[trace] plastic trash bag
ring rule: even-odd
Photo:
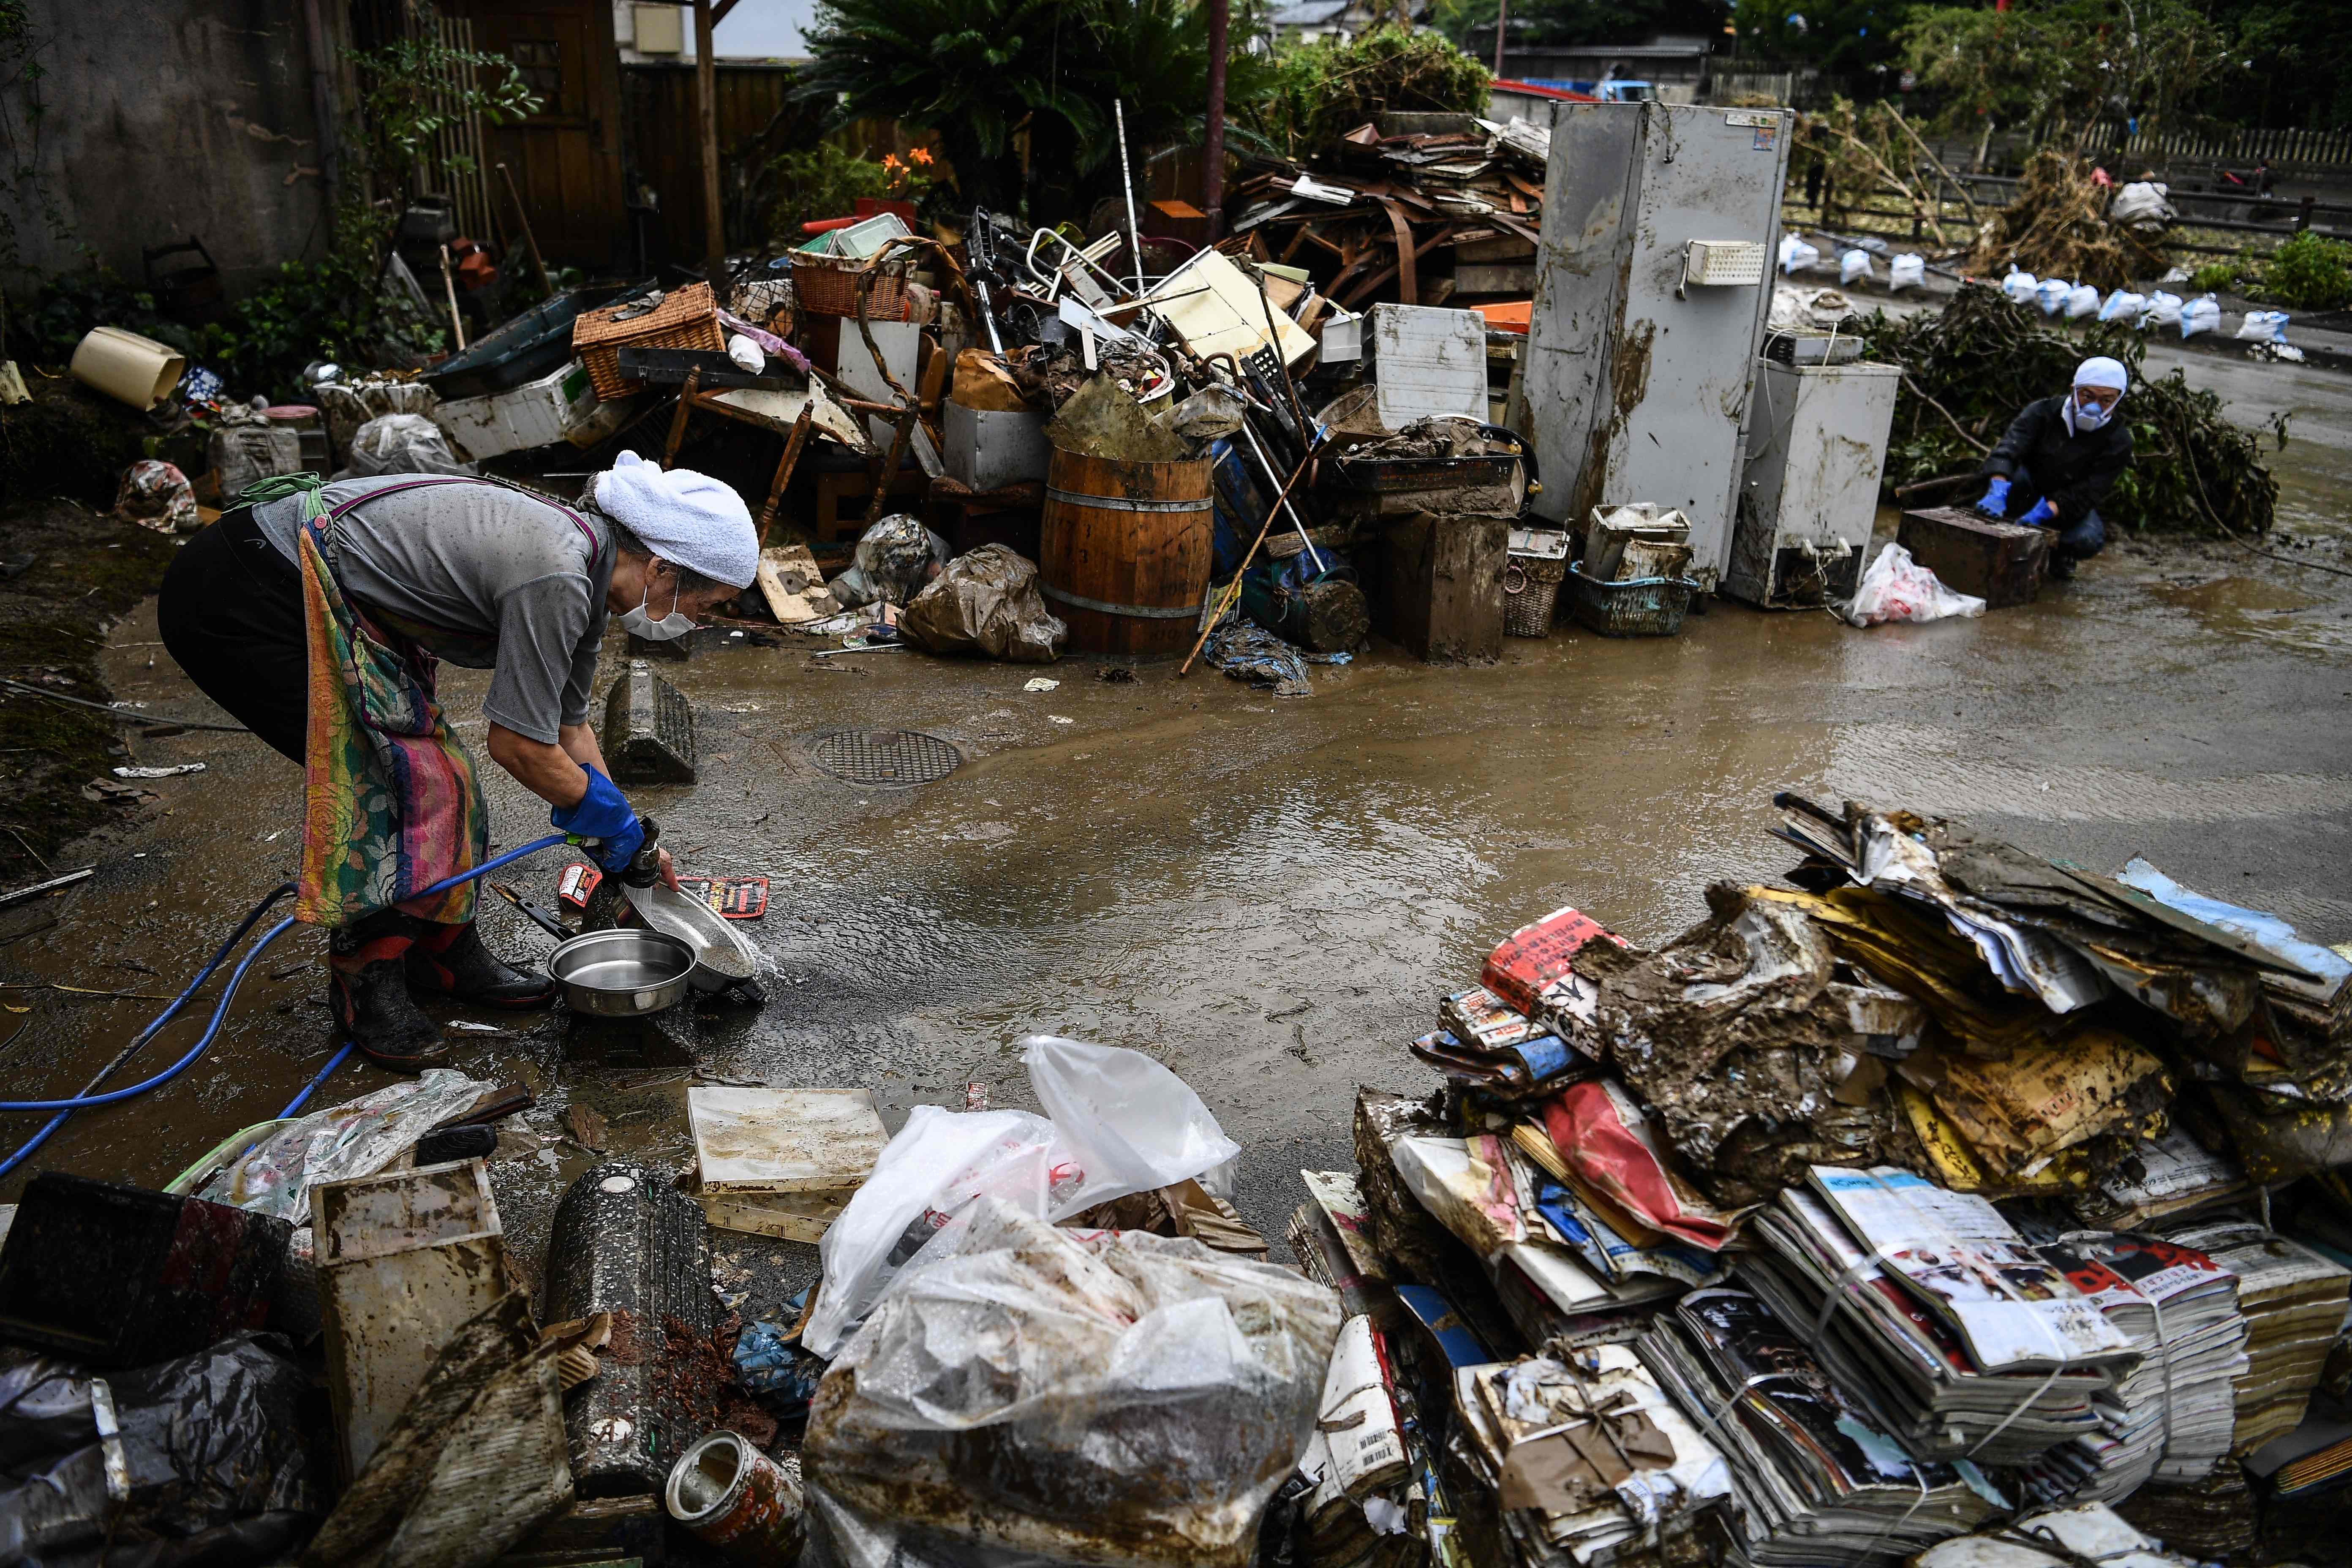
[[[2097,313],[2101,305],[2101,296],[2095,287],[2088,284],[2076,284],[2067,294],[2063,302],[2063,315],[2070,321],[2081,319]]]
[[[2070,281],[2053,278],[2043,278],[2036,283],[2033,295],[2034,301],[2045,316],[2055,316],[2063,310],[2074,286]]]
[[[163,1568],[180,1563],[278,1561],[308,1537],[329,1501],[320,1478],[312,1472],[299,1407],[311,1381],[271,1337],[243,1332],[194,1355],[106,1374],[129,1497],[110,1495],[106,1452],[92,1409],[93,1379],[68,1363],[47,1357],[20,1361],[0,1375],[0,1563],[37,1563],[49,1568]]]
[[[299,1227],[310,1224],[309,1187],[313,1184],[371,1174],[385,1169],[436,1123],[468,1110],[493,1086],[450,1068],[434,1068],[345,1103],[307,1115],[275,1130],[210,1180],[194,1194],[206,1200],[288,1219]]]
[[[114,508],[114,517],[166,534],[194,531],[203,526],[191,483],[177,466],[150,458],[133,462],[124,470]]]
[[[1858,280],[1866,281],[1872,278],[1870,254],[1860,249],[1847,249],[1840,258],[1840,285],[1849,285]]]
[[[1025,1111],[951,1112],[939,1106],[916,1105],[898,1134],[885,1146],[873,1171],[819,1242],[824,1278],[816,1309],[803,1333],[803,1345],[822,1358],[835,1356],[891,1280],[958,1210],[984,1195],[1045,1218],[1056,1193],[1075,1193],[1083,1177],[1050,1121]]]
[[[861,537],[856,548],[851,567],[827,584],[827,587],[845,606],[858,607],[880,602],[904,606],[945,566],[950,552],[947,541],[909,514],[895,514],[877,521]]]
[[[1238,434],[1245,419],[1246,403],[1236,389],[1213,382],[1156,417],[1155,421],[1192,444],[1197,451],[1210,443]]]
[[[1895,290],[1910,287],[1924,286],[1925,269],[1924,257],[1916,253],[1904,253],[1894,256],[1890,264],[1889,289]]]
[[[1982,616],[1987,606],[1985,600],[1946,588],[1930,569],[1916,563],[1906,548],[1890,542],[1865,571],[1855,595],[1841,611],[1850,623],[1861,628],[1886,622],[1927,623],[1949,617]]]
[[[2139,329],[2146,330],[2154,327],[2177,326],[2181,318],[2183,301],[2179,296],[2159,289],[2147,296],[2146,307],[2137,322]]]
[[[2281,343],[2285,342],[2285,330],[2290,318],[2285,311],[2248,311],[2233,335],[2236,340]]]
[[[362,425],[352,437],[348,464],[334,474],[335,480],[368,478],[385,474],[412,473],[472,476],[479,472],[474,464],[459,460],[450,449],[446,434],[428,417],[420,414],[396,413],[374,416]]]
[[[1216,1253],[1191,1238],[1055,1228],[1014,1205],[985,1200],[952,1223],[894,1283],[819,1387],[802,1454],[812,1524],[806,1563],[830,1568],[984,1568],[1057,1563],[1242,1568],[1254,1562],[1259,1517],[1313,1434],[1341,1313],[1336,1293],[1285,1268]]]
[[[2179,319],[2180,336],[2185,340],[2202,333],[2220,331],[2221,312],[2216,297],[2210,293],[2183,304]]]
[[[1056,1195],[1054,1217],[1059,1218],[1112,1198],[1197,1177],[1205,1188],[1229,1202],[1234,1193],[1234,1164],[1241,1150],[1181,1077],[1140,1051],[1034,1034],[1019,1041],[1035,1097],[1082,1168],[1082,1184],[1073,1195]]]
[[[2111,203],[2107,216],[2111,223],[2122,226],[2159,226],[2172,220],[2177,215],[2168,199],[2169,188],[2164,184],[2149,182],[2133,182],[2121,186]]]
[[[1821,261],[1821,250],[1790,232],[1783,236],[1779,251],[1779,264],[1784,274],[1813,268]]]
[[[2098,311],[2097,319],[2104,323],[2120,321],[2136,321],[2147,306],[2146,297],[2138,293],[2119,289],[2109,295]]]
[[[2013,268],[2000,284],[2001,292],[2014,303],[2032,304],[2039,281],[2034,275]]]
[[[767,353],[763,347],[746,333],[736,332],[728,337],[727,351],[730,360],[748,374],[760,375],[766,370]]]
[[[291,426],[274,425],[255,416],[216,426],[207,437],[207,455],[217,479],[224,504],[233,506],[243,491],[261,479],[297,473],[301,468],[299,434]]]
[[[1038,587],[1038,568],[1008,546],[992,542],[948,563],[943,572],[908,602],[898,624],[907,637],[930,651],[942,654],[967,654],[1015,662],[1052,662],[1069,636],[1065,623],[1051,613]]]

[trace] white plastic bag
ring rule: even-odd
[[[1924,285],[1924,257],[1916,253],[1903,253],[1893,257],[1890,266],[1889,289],[1894,291],[1906,288]]]
[[[1860,628],[1885,622],[1926,623],[1954,616],[1980,616],[1987,607],[1984,599],[1960,594],[1945,587],[1929,568],[1918,564],[1905,548],[1890,541],[1864,574],[1854,598],[1843,609],[1844,617]]]
[[[2077,284],[2067,293],[2063,305],[2063,315],[2070,321],[2078,320],[2097,313],[2101,307],[2101,297],[2095,287],[2088,284]]]
[[[332,476],[336,481],[400,473],[475,476],[479,471],[473,464],[460,460],[449,447],[447,436],[426,416],[412,413],[394,413],[373,416],[361,426],[352,439],[348,464]]]
[[[1842,285],[1849,285],[1858,280],[1868,281],[1871,278],[1871,258],[1867,252],[1858,249],[1847,249],[1840,258],[1840,278]]]
[[[2137,323],[2141,330],[2178,325],[2181,319],[2183,302],[2179,296],[2159,289],[2147,297],[2146,307]]]
[[[1042,1219],[1052,1205],[1057,1175],[1066,1193],[1076,1185],[1076,1172],[1051,1121],[1026,1111],[951,1112],[939,1106],[918,1105],[878,1157],[874,1170],[819,1243],[824,1275],[817,1305],[803,1335],[803,1344],[817,1356],[832,1358],[864,1320],[892,1279],[957,1212],[982,1196],[993,1197]]]
[[[2221,311],[2215,295],[2210,293],[2184,304],[2179,316],[2180,336],[2185,340],[2203,332],[2220,331]]]
[[[2285,342],[2285,330],[2290,318],[2285,311],[2249,311],[2233,335],[2237,340],[2282,343]]]
[[[727,349],[730,359],[748,374],[760,375],[765,371],[767,353],[760,343],[745,333],[737,332],[729,336]]]
[[[2099,310],[2097,319],[2104,323],[2120,321],[2136,321],[2147,306],[2145,295],[2119,289],[2110,294]]]
[[[2016,303],[2030,304],[2033,302],[2039,280],[2032,274],[2013,268],[2003,279],[2000,288],[2006,297]]]
[[[2070,281],[2053,278],[2045,278],[2038,280],[2034,289],[2034,301],[2045,316],[2055,316],[2063,310],[2074,286]]]
[[[1232,1194],[1231,1164],[1241,1152],[1193,1091],[1180,1077],[1139,1051],[1045,1036],[1029,1036],[1020,1042],[1034,1091],[1081,1170],[1081,1185],[1073,1194],[1057,1194],[1052,1217],[1058,1219],[1114,1197],[1200,1177],[1204,1187],[1229,1200]]]
[[[1315,1433],[1341,1313],[1335,1292],[1286,1268],[1216,1254],[1192,1239],[1053,1228],[1016,1206],[982,1200],[957,1218],[893,1284],[829,1372],[813,1409],[801,1457],[809,1502],[808,1568],[1036,1568],[1070,1562],[1138,1568],[1244,1568],[1255,1561],[1260,1517]]]
[[[1793,233],[1784,234],[1780,247],[1779,262],[1784,274],[1812,268],[1821,260],[1821,251]]]
[[[373,1174],[388,1167],[436,1124],[471,1107],[492,1086],[450,1068],[430,1068],[415,1078],[399,1079],[360,1098],[303,1116],[262,1137],[201,1187],[195,1194],[209,1201],[287,1219],[301,1227],[310,1222],[309,1190],[313,1184]]]
[[[2168,200],[2168,188],[2164,183],[2133,182],[2121,186],[2111,203],[2108,214],[2109,221],[2119,226],[2160,225],[2172,219],[2177,214]]]

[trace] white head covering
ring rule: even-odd
[[[660,557],[735,588],[749,587],[755,578],[758,556],[757,535],[746,503],[733,489],[716,479],[686,469],[665,470],[625,449],[618,455],[614,468],[593,480],[595,506],[626,528]]]
[[[2079,365],[2074,378],[2073,385],[2077,388],[2085,386],[2116,390],[2119,394],[2128,388],[2128,372],[2120,362],[2109,356],[2095,356],[2084,359]]]

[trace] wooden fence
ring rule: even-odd
[[[2130,132],[2122,124],[2108,124],[2089,141],[2092,145],[2120,146],[2128,153],[2153,161],[2184,160],[2210,162],[2249,167],[2265,157],[2279,173],[2352,173],[2352,132],[2287,129],[2236,130],[2215,134],[2179,130]]]

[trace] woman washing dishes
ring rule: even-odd
[[[400,474],[321,485],[307,476],[261,485],[179,552],[160,590],[159,620],[165,647],[200,689],[307,773],[298,915],[328,930],[335,1025],[380,1065],[416,1071],[441,1052],[440,1030],[416,1005],[415,993],[496,1006],[537,1006],[552,996],[551,982],[511,969],[489,952],[474,927],[474,884],[424,899],[416,891],[487,859],[488,816],[470,760],[435,695],[436,660],[494,671],[484,702],[489,757],[549,805],[553,826],[596,841],[593,856],[609,870],[624,867],[645,837],[627,801],[613,784],[587,719],[598,653],[611,615],[641,637],[672,639],[754,580],[757,538],[744,501],[722,482],[686,470],[664,471],[625,451],[575,508],[492,479]]]
[[[2095,508],[2132,462],[2133,440],[2117,410],[2129,384],[2126,366],[2113,358],[2098,355],[2081,362],[2067,395],[2037,400],[2022,409],[1980,467],[1991,482],[1977,509],[1988,514],[2056,531],[2049,568],[2053,577],[2071,577],[2078,562],[2096,554],[2105,543],[2105,527]]]

